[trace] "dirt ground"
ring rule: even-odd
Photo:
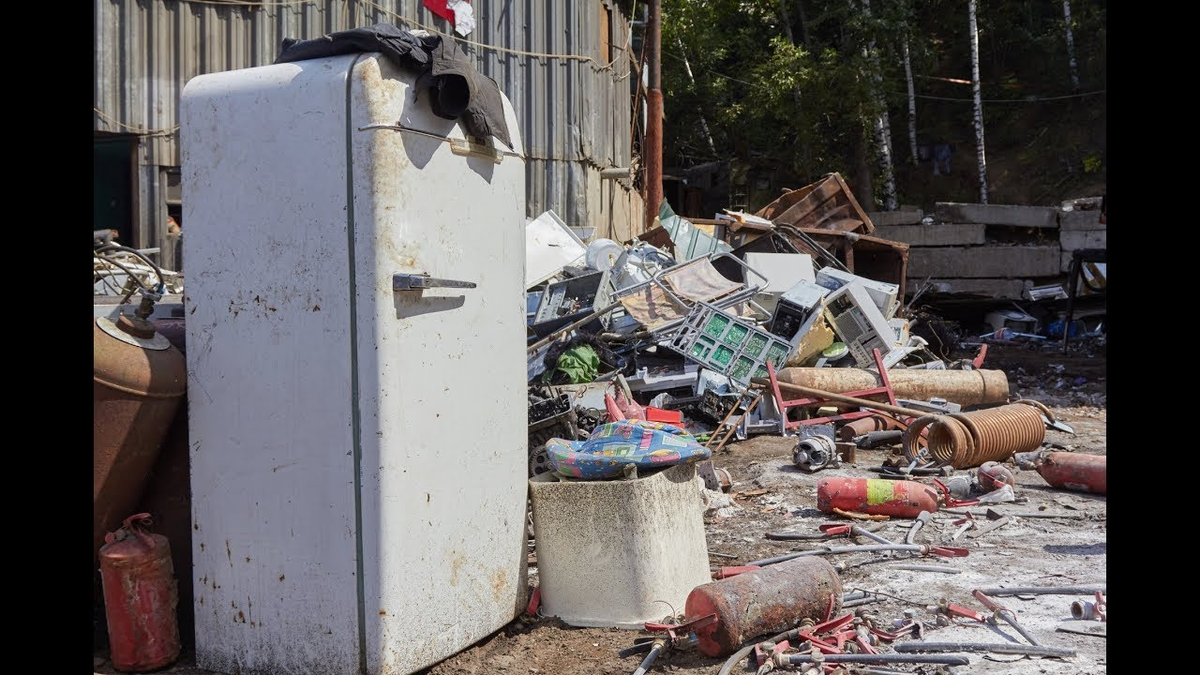
[[[952,626],[938,626],[926,607],[943,599],[987,613],[970,592],[983,587],[1098,585],[1106,584],[1106,497],[1050,488],[1036,472],[1015,470],[1018,502],[993,505],[994,512],[1015,517],[1006,525],[976,538],[974,529],[952,544],[970,549],[967,558],[924,558],[914,562],[941,567],[951,573],[897,570],[893,566],[910,554],[859,554],[826,556],[838,566],[845,591],[860,589],[888,595],[882,601],[863,606],[888,626],[910,608],[924,625],[926,641],[1026,644],[1017,632],[1004,623],[993,626],[960,619]],[[714,464],[732,474],[735,509],[727,517],[706,516],[708,551],[734,557],[710,557],[711,566],[733,565],[817,546],[815,542],[781,542],[764,539],[764,533],[782,531],[816,533],[820,524],[843,520],[815,510],[816,482],[824,476],[879,477],[869,469],[881,464],[887,450],[859,451],[855,464],[811,474],[799,471],[790,462],[795,440],[759,435],[714,455]],[[424,671],[422,675],[552,674],[557,675],[625,675],[637,669],[641,655],[621,658],[617,654],[645,632],[628,630],[571,628],[553,617],[518,621],[468,649]],[[1105,362],[1102,351],[1084,349],[1065,356],[1056,350],[1014,347],[994,350],[985,366],[1007,370],[1013,394],[1050,404],[1058,418],[1075,428],[1075,435],[1048,430],[1045,445],[1053,449],[1106,455]],[[1043,645],[1073,649],[1078,655],[1064,659],[972,654],[969,664],[950,671],[918,670],[916,666],[894,666],[894,672],[936,672],[1070,675],[1106,673],[1104,623],[1072,620],[1069,607],[1073,600],[1089,600],[1086,596],[1038,595],[998,598]],[[723,662],[689,651],[669,653],[660,658],[650,672],[715,675]],[[950,545],[960,515],[939,512],[917,538],[918,543]],[[885,523],[879,535],[902,541],[912,521],[896,519]],[[165,672],[181,675],[209,675],[185,654],[178,664]],[[96,654],[95,673],[115,673],[102,654]],[[1091,636],[1059,631],[1063,627],[1092,631]],[[984,506],[969,507],[985,524]],[[742,666],[733,673],[755,672]]]

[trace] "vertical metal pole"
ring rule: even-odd
[[[661,0],[650,0],[647,28],[647,66],[649,73],[649,82],[647,94],[648,116],[643,152],[646,171],[645,178],[645,230],[649,230],[658,214],[663,197],[662,181],[663,115],[663,98],[661,88]]]

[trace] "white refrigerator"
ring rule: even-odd
[[[526,440],[524,248],[525,174],[515,113],[506,99],[504,112],[516,146],[511,152],[496,141],[467,144],[459,124],[432,114],[427,92],[415,98],[415,76],[376,54],[356,54],[199,76],[182,93],[183,212],[197,665],[229,674],[407,674],[455,653],[513,620],[525,601]]]

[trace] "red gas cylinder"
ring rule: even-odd
[[[1044,456],[1042,463],[1038,465],[1037,471],[1049,484],[1056,487],[1102,494],[1106,494],[1106,456],[1060,452],[1051,452]]]
[[[842,510],[870,514],[914,518],[923,511],[936,512],[939,506],[939,496],[935,488],[911,481],[895,481],[879,479],[845,478],[823,478],[817,484],[817,507],[821,512],[832,513],[834,508]]]
[[[840,611],[843,591],[839,576],[830,563],[819,557],[802,557],[747,572],[696,587],[688,596],[685,606],[685,622],[716,613],[718,622],[697,629],[697,649],[703,654],[713,657],[731,654],[747,640],[761,635],[776,634],[792,628],[808,617],[819,624]]]
[[[168,539],[161,535],[148,533],[142,528],[150,522],[150,514],[142,513],[124,519],[122,528],[106,536],[107,543],[100,549],[99,556],[112,663],[116,669],[125,672],[147,672],[165,667],[177,659],[181,648],[176,617],[177,589]]]

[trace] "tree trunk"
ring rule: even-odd
[[[808,23],[804,7],[804,0],[797,0],[798,14],[800,23],[802,42],[803,45],[807,47],[810,43],[810,38],[808,30]]]
[[[1080,87],[1074,44],[1070,8],[1070,0],[1063,0],[1063,9],[1064,13],[1066,45],[1068,54],[1068,61],[1070,77],[1074,90],[1078,91]]]
[[[916,129],[916,104],[914,84],[911,66],[908,36],[904,36],[902,45],[906,79],[907,83],[908,109],[908,126],[911,157],[911,161],[914,166],[918,166],[918,153]]]
[[[870,153],[870,142],[865,132],[858,134],[857,140],[854,144],[854,155],[853,159],[854,183],[852,189],[858,201],[870,211],[876,202],[874,198],[873,175],[868,157]]]
[[[789,42],[794,45],[795,41],[791,26],[790,17],[787,8],[787,0],[779,0],[782,22],[786,36]]]
[[[718,157],[714,141],[705,117],[702,111],[698,111],[700,124],[711,153],[714,158]],[[696,82],[681,38],[677,36],[677,44],[682,55],[686,73],[693,88],[696,86]]]
[[[980,203],[988,204],[988,193],[983,114],[982,110],[979,59],[979,45],[976,14],[976,0],[968,0],[969,24],[971,48],[973,96],[974,100],[974,119],[980,187]]]
[[[882,180],[882,205],[884,211],[892,211],[898,208],[891,147],[890,124],[888,116],[887,105],[882,88],[882,71],[873,34],[873,28],[869,28],[872,34],[864,53],[868,56],[872,72],[872,92],[877,111],[872,122],[876,139],[879,169]],[[870,21],[871,13],[869,0],[862,0],[864,16]]]

